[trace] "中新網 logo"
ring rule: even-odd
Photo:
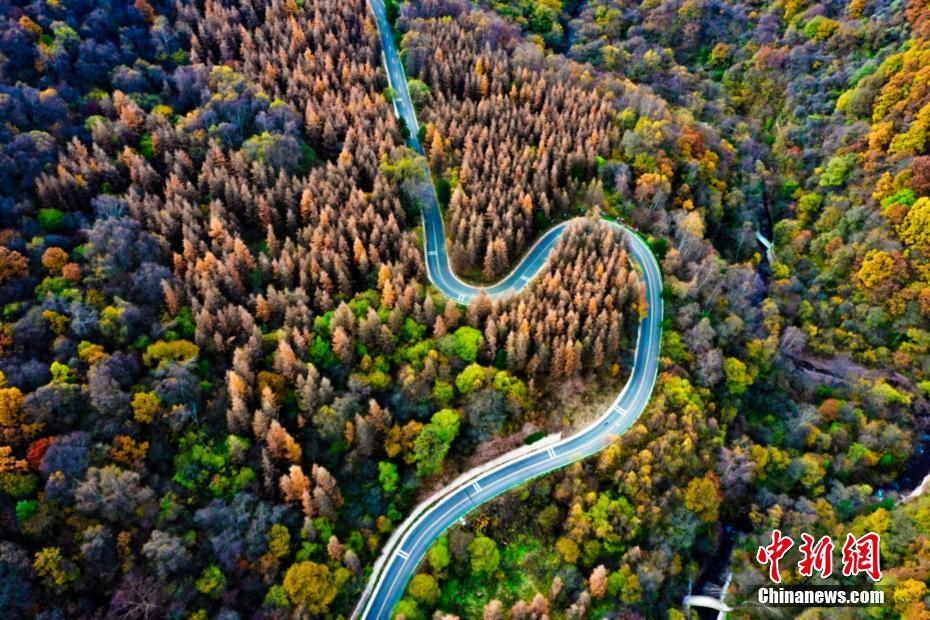
[[[848,533],[841,551],[842,575],[848,577],[864,574],[874,581],[879,581],[882,576],[880,564],[880,536],[876,533],[870,532],[859,537]],[[822,578],[826,578],[833,574],[833,553],[835,546],[830,536],[824,536],[815,542],[814,536],[804,533],[801,536],[802,541],[798,548],[802,556],[797,565],[800,576],[811,577],[816,572]],[[775,583],[782,583],[779,562],[793,547],[796,541],[776,529],[772,533],[771,544],[758,547],[756,559],[759,563],[768,566],[769,578]]]

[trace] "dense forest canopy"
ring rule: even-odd
[[[481,300],[464,309],[430,291],[415,232],[417,167],[388,104],[376,32],[364,2],[149,4],[141,0],[135,6],[4,5],[3,110],[3,276],[2,496],[4,616],[129,617],[338,614],[353,606],[381,542],[417,499],[459,468],[507,449],[538,430],[563,424],[557,405],[543,406],[538,380],[549,375],[567,380],[598,371],[620,377],[640,290],[617,234],[586,223],[566,235],[560,257],[518,303]]]
[[[922,618],[926,605],[926,561],[920,551],[924,498],[898,506],[895,491],[921,482],[909,464],[925,430],[928,410],[927,253],[921,246],[924,162],[922,9],[878,3],[731,5],[709,2],[576,2],[496,1],[483,8],[451,0],[405,4],[398,18],[409,71],[430,88],[421,106],[434,176],[450,184],[450,221],[471,223],[452,232],[463,269],[495,267],[468,251],[476,230],[510,230],[508,258],[539,231],[529,212],[560,220],[578,206],[620,216],[655,236],[667,287],[664,362],[658,393],[639,424],[599,458],[508,495],[442,541],[457,560],[444,567],[427,562],[401,606],[409,618],[438,610],[467,618],[600,617],[618,609],[648,616],[675,615],[690,585],[726,575],[710,575],[714,557],[734,544],[730,604],[749,598],[765,578],[754,553],[776,526],[798,539],[801,531],[842,539],[847,531],[875,531],[884,536],[885,583],[895,592],[891,614]],[[579,106],[590,96],[613,104],[599,108],[622,132],[574,134],[575,126],[598,119],[593,112],[561,131],[560,94],[574,88]],[[547,155],[545,134],[533,132],[536,109],[554,117],[565,147],[557,152],[578,165],[561,187],[542,172],[539,154]],[[472,168],[484,166],[483,181],[505,166],[512,166],[531,199],[484,211],[490,184],[469,182]],[[471,538],[494,540],[500,556],[492,579],[467,561]],[[764,260],[754,232],[774,238],[772,260]],[[444,76],[438,59],[461,66]]]
[[[394,116],[374,21],[364,0],[0,1],[0,616],[12,618],[342,618],[353,609],[383,543],[416,502],[462,471],[548,431],[570,429],[595,416],[625,380],[644,303],[640,279],[616,230],[597,224],[601,213],[637,226],[662,262],[666,310],[659,381],[649,407],[635,426],[601,455],[506,494],[437,541],[395,612],[409,620],[422,618],[678,617],[682,598],[732,546],[732,602],[744,601],[765,578],[754,552],[776,526],[792,536],[880,532],[892,615],[927,617],[927,498],[901,503],[930,410],[930,168],[927,15],[921,2],[765,2],[566,0],[426,0],[389,4],[421,123],[429,179],[405,141],[409,130]],[[543,272],[519,298],[459,306],[430,288],[423,259],[417,200],[426,181],[438,187],[456,270],[477,282],[497,279],[554,222],[590,213],[566,233]],[[758,231],[775,242],[771,261],[754,238]]]

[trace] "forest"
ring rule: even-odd
[[[597,415],[628,374],[644,301],[642,283],[616,230],[597,224],[602,214],[637,227],[662,263],[665,315],[658,385],[640,422],[599,455],[504,494],[437,539],[392,616],[405,619],[682,618],[681,598],[732,571],[728,603],[747,601],[767,577],[754,555],[776,527],[794,537],[879,532],[890,604],[882,610],[844,609],[848,617],[930,618],[930,498],[904,499],[930,468],[922,456],[930,413],[930,14],[922,3],[680,0],[487,0],[427,0],[388,3],[421,126],[427,176],[393,109],[374,19],[365,0],[0,1],[0,616],[6,618],[347,618],[385,541],[414,505],[460,472],[552,431],[568,432]],[[443,208],[453,266],[465,279],[487,283],[506,273],[550,225],[580,215],[538,278],[517,298],[458,305],[429,286],[418,203],[423,182],[434,182]],[[787,584],[803,584],[794,550],[782,567]],[[806,617],[833,617],[837,610],[806,610]],[[771,255],[755,240],[757,232],[773,241]],[[862,583],[836,574],[825,583]]]
[[[729,603],[747,600],[765,580],[754,553],[774,527],[798,537],[874,531],[883,535],[885,584],[894,598],[887,617],[927,618],[926,499],[902,500],[927,471],[916,458],[928,412],[928,275],[924,199],[925,137],[921,6],[773,4],[765,8],[709,2],[621,3],[491,2],[485,11],[457,1],[407,4],[398,21],[410,69],[431,89],[422,111],[448,143],[426,141],[446,161],[462,161],[444,177],[465,189],[473,150],[483,137],[522,131],[531,144],[503,161],[528,161],[545,147],[529,120],[500,129],[500,116],[482,116],[482,103],[496,99],[504,105],[546,104],[521,82],[497,84],[493,68],[501,61],[526,68],[519,78],[559,84],[538,90],[554,101],[560,88],[578,88],[608,101],[621,139],[588,129],[590,173],[579,163],[568,203],[620,216],[654,236],[666,283],[666,316],[659,387],[640,423],[598,458],[531,484],[488,507],[474,523],[453,530],[433,551],[402,602],[407,618],[428,616],[430,611],[484,618],[603,617],[615,614],[679,617],[688,586],[726,576],[709,574],[719,553],[732,555]],[[446,49],[470,50],[474,57],[456,60],[475,75],[459,87],[435,69],[418,69],[421,59],[443,57]],[[455,140],[461,130],[450,107],[477,114],[478,138]],[[475,565],[472,541],[494,540],[493,571]],[[532,177],[533,205],[566,204]],[[752,240],[755,230],[774,238],[772,258]],[[431,560],[444,544],[456,561],[438,566]],[[518,221],[514,202],[490,222]],[[562,153],[580,162],[568,134]],[[788,583],[806,583],[795,569]],[[753,617],[751,606],[733,615]]]
[[[154,5],[142,1],[113,15],[100,6],[10,6],[4,32],[3,159],[4,196],[2,449],[3,617],[267,617],[340,615],[353,606],[380,544],[417,498],[469,463],[504,451],[537,431],[564,423],[556,405],[541,406],[543,377],[576,378],[595,368],[619,377],[640,301],[638,279],[614,233],[587,223],[566,234],[560,258],[519,303],[479,300],[465,309],[429,290],[416,234],[415,161],[389,108],[376,36],[364,2]],[[92,72],[84,66],[97,53],[102,64]]]

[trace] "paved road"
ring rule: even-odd
[[[605,220],[605,224],[615,226],[624,231],[633,260],[639,265],[646,286],[647,312],[639,327],[637,347],[630,377],[613,404],[594,422],[574,435],[518,451],[513,457],[500,459],[490,466],[481,467],[465,474],[421,505],[398,527],[385,547],[352,618],[388,619],[394,606],[403,595],[407,583],[431,545],[447,528],[473,509],[514,486],[597,453],[630,427],[646,407],[656,380],[663,311],[661,275],[654,257],[646,244],[639,236],[616,223]],[[430,281],[447,297],[464,304],[484,291],[493,299],[518,294],[542,268],[570,221],[554,227],[544,234],[512,272],[496,284],[484,288],[473,286],[457,279],[450,266],[441,214],[434,188],[430,185],[427,202],[422,205],[427,270]],[[396,112],[404,117],[411,132],[410,147],[422,152],[416,136],[419,127],[409,95],[406,79],[386,16],[382,0],[369,0],[377,21],[390,84],[397,94],[394,104]]]

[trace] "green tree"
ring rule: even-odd
[[[378,463],[379,475],[379,482],[386,493],[393,493],[397,489],[399,481],[399,477],[396,465],[389,461],[382,461]]]
[[[383,160],[380,165],[380,171],[388,180],[401,186],[409,197],[416,195],[416,188],[422,183],[427,181],[425,159],[411,150],[398,151],[404,155],[394,154],[391,160]]]
[[[823,187],[836,187],[844,185],[848,174],[852,168],[856,160],[855,154],[848,154],[844,156],[837,155],[830,159],[825,170],[821,176],[820,185]]]
[[[247,439],[234,435],[228,435],[222,443],[204,442],[204,438],[193,433],[188,433],[179,440],[179,451],[175,459],[176,470],[173,480],[189,491],[200,493],[210,492],[214,497],[229,496],[233,495],[251,483],[255,477],[254,471],[249,467],[236,467],[251,445]]]
[[[416,602],[408,598],[405,598],[397,603],[391,615],[392,619],[402,616],[408,620],[422,620],[424,616]]]
[[[477,389],[484,387],[487,381],[487,368],[475,363],[468,365],[456,378],[454,383],[461,394],[466,395]]]
[[[284,587],[278,584],[274,584],[268,591],[265,597],[264,602],[268,605],[279,608],[285,608],[290,606],[290,602],[286,591]]]
[[[437,379],[431,393],[431,398],[438,404],[442,406],[448,405],[454,397],[454,391],[453,387],[450,383]]]
[[[460,425],[460,415],[453,409],[442,409],[432,416],[430,424],[424,426],[414,443],[414,460],[417,464],[417,474],[422,477],[431,475],[440,471],[443,459],[450,449],[451,443],[458,433]]]
[[[427,102],[431,95],[431,90],[427,84],[417,79],[408,79],[408,88],[411,100],[415,107],[415,108],[419,109]]]
[[[469,326],[463,326],[454,331],[455,347],[456,354],[464,360],[470,362],[476,361],[479,346],[483,336],[479,330]]]
[[[483,535],[479,535],[472,540],[467,547],[470,557],[471,572],[481,575],[488,575],[497,570],[500,560],[500,553],[495,541]]]
[[[216,598],[220,597],[226,589],[226,578],[220,569],[214,565],[209,565],[203,572],[201,576],[196,582],[196,587],[198,591],[208,596]]]
[[[810,222],[820,209],[822,202],[822,197],[816,193],[809,193],[804,195],[799,199],[796,211],[798,220],[803,224]]]
[[[642,593],[638,577],[627,565],[623,565],[616,571],[611,573],[608,578],[607,589],[610,597],[619,597],[620,601],[629,605],[637,603],[641,599]]]
[[[432,546],[428,553],[428,560],[434,572],[439,573],[443,571],[451,563],[451,557],[448,545],[448,538],[442,535]]]
[[[818,15],[813,18],[805,25],[804,32],[808,38],[820,41],[827,39],[840,28],[839,22],[825,17],[821,15]]]
[[[726,384],[729,392],[736,396],[744,394],[752,384],[754,379],[748,371],[746,364],[736,358],[728,357],[724,363],[724,369],[726,377]]]
[[[502,370],[495,373],[493,380],[493,387],[510,399],[522,403],[527,397],[527,388],[525,383],[519,379],[511,375],[506,371]]]
[[[408,590],[409,594],[417,601],[429,607],[433,606],[439,598],[440,594],[440,589],[436,580],[432,575],[425,573],[419,573],[412,578]]]
[[[39,210],[37,219],[39,224],[45,231],[52,232],[58,232],[62,230],[64,226],[64,213],[58,209],[52,208],[44,208]]]
[[[152,137],[150,133],[145,133],[140,137],[139,150],[140,154],[147,159],[152,159],[154,156],[154,146]]]
[[[242,144],[242,153],[248,162],[258,161],[289,174],[294,174],[308,169],[315,159],[315,155],[309,146],[290,135],[271,133],[266,131],[251,137]]]

